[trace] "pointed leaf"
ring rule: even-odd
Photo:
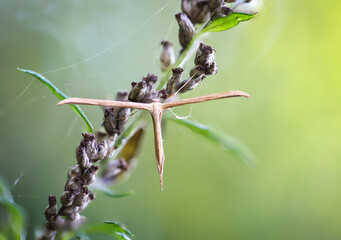
[[[89,228],[85,229],[85,232],[89,234],[102,234],[112,236],[119,240],[131,240],[131,237],[134,236],[130,231],[126,229],[117,222],[111,221],[106,221],[106,222],[88,227]]]
[[[136,156],[139,149],[139,146],[141,142],[144,131],[144,126],[141,126],[141,127],[134,131],[132,135],[124,142],[121,148],[117,150],[117,158],[119,159],[123,158],[127,163],[129,166],[130,161]]]
[[[28,74],[36,78],[40,81],[51,90],[53,94],[59,98],[61,100],[63,100],[69,98],[68,96],[61,91],[46,78],[40,74],[30,70],[28,70],[17,68],[20,71]],[[84,113],[78,105],[72,105],[74,104],[70,105],[77,114],[81,117],[85,124],[88,132],[93,132],[93,128],[92,125],[89,120],[85,115]]]
[[[0,240],[6,240],[8,238],[2,233],[0,233]]]
[[[76,239],[79,240],[90,240],[90,237],[85,233],[81,232],[77,232],[75,236]]]
[[[117,193],[109,188],[104,183],[100,181],[97,181],[91,185],[90,188],[94,190],[102,193],[110,197],[115,198],[120,198],[128,196],[134,193],[131,191],[123,193]]]
[[[255,15],[256,14],[237,13],[233,13],[228,16],[218,18],[209,23],[201,32],[201,33],[212,32],[218,32],[227,30],[232,28],[236,26],[241,22],[246,21],[254,17]]]
[[[70,239],[74,240],[76,239],[77,240],[90,240],[89,236],[85,233],[80,231],[68,231],[64,233],[58,238],[57,236],[57,239],[64,240],[72,240]]]
[[[255,166],[256,158],[252,152],[243,144],[240,141],[233,137],[223,133],[221,130],[214,129],[202,124],[198,123],[185,119],[181,119],[167,118],[170,120],[188,128],[197,133],[216,143],[221,145],[225,149],[229,151],[234,157],[246,164],[250,166]]]
[[[20,240],[25,238],[24,227],[25,229],[25,216],[24,212],[21,207],[14,202],[5,182],[0,178],[0,209],[4,209],[5,214],[1,217],[8,217],[6,218],[0,219],[0,229],[4,234],[8,233],[13,237],[7,236],[10,239]]]
[[[76,232],[74,231],[69,231],[67,232],[66,232],[62,235],[64,236],[59,237],[60,240],[70,240],[75,238],[76,236]]]
[[[3,198],[8,200],[12,202],[13,202],[13,199],[11,194],[8,188],[6,183],[5,182],[2,178],[1,176],[0,178],[0,197],[4,197]]]

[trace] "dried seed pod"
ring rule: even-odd
[[[148,73],[148,75],[142,79],[147,83],[148,89],[148,93],[151,93],[154,89],[156,83],[158,79],[159,78],[155,75],[150,73]]]
[[[86,150],[84,146],[79,146],[76,150],[76,156],[77,162],[79,166],[81,169],[85,169],[89,167],[90,165],[90,161]]]
[[[198,65],[192,68],[190,72],[190,76],[196,78],[203,74],[206,75],[213,75],[217,73],[218,69],[218,68],[215,62],[206,62],[206,63],[202,65]]]
[[[123,130],[125,126],[128,121],[130,116],[131,110],[130,108],[116,108],[114,109],[115,121],[116,119],[115,126],[115,132],[118,134],[120,134]]]
[[[90,161],[97,158],[98,148],[97,140],[96,136],[92,133],[83,133],[82,136],[83,136],[83,140],[81,141],[80,146],[84,146],[87,154],[89,158]]]
[[[215,62],[210,62],[212,63],[208,63],[204,65],[205,67],[205,74],[208,75],[215,75],[218,71],[218,67]]]
[[[68,180],[73,177],[78,176],[79,176],[81,171],[80,170],[79,165],[73,165],[75,166],[71,166],[70,170],[67,175],[67,178]]]
[[[207,0],[182,0],[181,9],[182,7],[182,12],[185,13],[192,22],[194,24],[200,23],[204,23],[209,19],[210,15],[210,8],[208,4],[210,2]]]
[[[178,85],[178,89],[181,93],[185,93],[186,92],[194,89],[206,76],[207,75],[202,74],[196,77],[190,78],[183,81]]]
[[[63,206],[59,209],[58,214],[58,215],[63,216],[69,216],[75,212],[77,212],[79,209],[79,207],[75,205],[72,205],[68,206]]]
[[[196,65],[198,66],[194,66],[190,71],[190,77],[195,78],[197,78],[204,74],[205,76],[206,74],[206,69],[204,65]]]
[[[116,129],[115,122],[116,122],[114,114],[114,108],[107,108],[104,110],[104,114],[102,126],[104,127],[106,132],[110,135],[116,134],[115,133],[115,127]]]
[[[79,212],[83,211],[87,206],[93,198],[93,197],[94,196],[90,197],[90,192],[87,188],[83,188],[83,191],[75,197],[74,204],[77,206],[79,206]]]
[[[212,21],[218,18],[225,17],[226,17],[232,14],[233,13],[232,9],[231,9],[227,7],[222,5],[215,9],[213,13],[212,12],[211,21]]]
[[[79,192],[81,190],[82,184],[81,185],[80,181],[76,180],[76,178],[72,178],[68,180],[65,185],[64,190],[65,191],[75,192]]]
[[[123,130],[130,116],[131,110],[132,109],[126,108],[116,108],[113,110],[114,118],[114,133],[120,134]],[[104,158],[107,154],[107,149],[105,152],[105,148],[108,148],[107,144],[106,146],[102,145],[103,146],[98,146],[99,153],[98,154],[98,160],[100,160]],[[128,101],[128,92],[118,92],[116,98],[117,101]],[[100,152],[101,150],[101,154]]]
[[[86,185],[90,185],[91,184],[95,181],[97,172],[98,172],[98,166],[91,166],[91,167],[85,170],[83,176],[86,181]]]
[[[228,2],[225,0],[226,1],[222,0],[209,0],[208,4],[211,14],[218,8],[224,5],[225,2]]]
[[[181,80],[184,70],[183,68],[179,67],[180,68],[176,68],[172,69],[173,74],[172,76],[167,83],[166,87],[166,91],[168,95],[170,95],[176,92],[177,86]]]
[[[161,44],[163,48],[160,56],[161,68],[162,71],[165,71],[171,67],[175,62],[175,57],[173,45],[171,42],[167,41],[162,41]]]
[[[185,49],[192,39],[195,33],[195,29],[194,26],[191,21],[187,16],[187,15],[183,13],[179,13],[175,15],[176,20],[178,21],[179,27],[179,39],[180,45]]]
[[[102,141],[102,142],[98,144],[98,151],[96,161],[98,161],[103,160],[106,156],[108,152],[108,146],[106,141]]]
[[[89,198],[91,201],[95,199],[96,198],[94,194],[93,193],[89,191]]]
[[[161,89],[161,90],[157,92],[158,96],[159,99],[163,99],[163,100],[167,98],[168,96],[168,95],[165,89]]]
[[[78,206],[82,206],[84,202],[88,202],[89,201],[88,197],[88,193],[86,192],[83,192],[79,193],[79,194],[75,196],[74,203],[74,205]]]
[[[57,209],[56,200],[56,196],[52,195],[50,195],[48,199],[49,204],[48,206],[45,210],[44,214],[47,221],[51,223],[54,222],[54,219],[57,215]]]
[[[152,74],[149,73],[146,77],[143,77],[143,78],[140,82],[136,83],[132,82],[132,89],[128,97],[129,100],[135,102],[142,102],[144,103],[153,101],[154,98],[157,98],[157,93],[156,95],[153,91],[155,87],[155,83],[156,83],[158,78],[156,75]]]
[[[103,124],[102,124],[109,135],[119,134],[124,128],[124,127],[130,116],[131,109],[127,108],[106,108],[104,113]]]
[[[143,80],[137,83],[135,82],[132,82],[132,88],[128,96],[128,100],[134,102],[139,102],[149,93],[147,83]]]
[[[144,101],[142,102],[147,103],[160,102],[162,98],[163,99],[166,99],[168,95],[167,94],[165,89],[163,89],[161,90],[156,92],[152,92],[142,100]]]
[[[195,62],[196,65],[202,65],[206,63],[207,62],[212,62],[214,58],[214,50],[211,46],[204,44],[206,43],[201,42],[196,53]]]
[[[128,92],[124,91],[124,92],[119,91],[118,93],[117,91],[116,100],[119,101],[127,101],[128,99]]]
[[[73,203],[74,195],[75,194],[70,193],[72,192],[66,191],[60,196],[60,201],[63,206],[69,206]]]

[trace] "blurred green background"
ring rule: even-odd
[[[119,191],[135,190],[134,195],[121,199],[112,199],[100,194],[84,214],[93,222],[114,220],[125,223],[138,239],[246,239],[301,239],[341,239],[341,150],[340,143],[341,129],[340,92],[341,22],[338,17],[341,1],[278,0],[265,2],[265,6],[255,19],[226,32],[211,34],[207,42],[215,48],[219,71],[218,75],[208,77],[196,90],[183,97],[195,96],[236,89],[245,91],[252,95],[251,99],[234,99],[193,105],[191,120],[218,127],[243,141],[257,155],[258,163],[255,168],[250,168],[238,162],[218,147],[186,129],[172,123],[168,124],[164,142],[166,155],[164,192],[160,192],[153,147],[151,126],[145,138],[137,167],[129,179],[114,188]],[[15,69],[19,67],[34,70],[41,73],[71,65],[71,68],[44,74],[68,95],[98,98],[111,97],[119,90],[129,89],[131,81],[138,81],[149,72],[161,75],[158,66],[159,43],[165,37],[177,43],[177,27],[173,15],[180,11],[180,0],[173,0],[158,14],[154,16],[168,1],[153,0],[135,1],[101,0],[29,0],[0,0],[0,132],[0,173],[10,184],[15,200],[26,209],[29,217],[29,236],[45,222],[43,214],[49,194],[61,195],[68,167],[75,163],[74,152],[85,126],[69,107],[56,107],[57,100],[44,85]],[[100,108],[82,107],[96,127],[100,127],[102,113]],[[191,106],[175,109],[178,115],[189,115]],[[100,55],[96,55],[108,47],[112,47]],[[15,186],[14,181],[19,177],[20,181]],[[96,56],[82,63],[87,57]]]

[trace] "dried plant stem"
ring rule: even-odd
[[[197,103],[226,98],[239,97],[244,97],[248,98],[251,96],[241,91],[227,91],[229,92],[218,93],[202,96],[191,98],[183,99],[171,102],[166,102],[162,103],[160,102],[146,103],[126,102],[121,101],[101,100],[96,99],[76,98],[69,98],[59,102],[58,105],[70,104],[91,105],[110,107],[130,108],[141,109],[146,110],[150,112],[153,120],[154,132],[155,147],[155,151],[156,159],[158,167],[158,171],[160,178],[161,192],[163,188],[163,170],[165,157],[164,154],[163,143],[161,129],[161,122],[163,111],[166,109],[184,105]]]
[[[135,116],[130,121],[128,126],[128,121],[133,114],[131,109],[147,110],[151,115],[153,121],[154,133],[155,153],[161,188],[163,191],[163,174],[165,157],[164,152],[161,128],[161,122],[163,113],[166,109],[170,110],[174,107],[226,98],[239,97],[251,97],[246,93],[239,91],[232,91],[179,100],[174,99],[175,95],[190,91],[197,87],[207,76],[217,74],[219,68],[214,60],[214,48],[202,42],[198,44],[198,39],[209,30],[203,28],[197,32],[194,25],[198,23],[203,24],[208,21],[210,23],[220,17],[230,28],[239,23],[234,18],[228,19],[222,19],[233,13],[231,9],[225,6],[225,2],[234,2],[235,0],[224,1],[220,0],[182,0],[182,12],[174,14],[179,26],[179,42],[181,46],[178,57],[175,62],[175,52],[172,43],[166,40],[161,43],[163,49],[160,56],[161,69],[164,73],[160,82],[155,74],[150,73],[140,81],[131,83],[131,90],[117,93],[116,101],[78,98],[68,98],[55,88],[51,88],[52,84],[46,80],[42,81],[61,99],[65,99],[57,105],[70,104],[93,105],[105,107],[103,121],[104,132],[100,131],[95,134],[89,133],[82,133],[83,137],[76,151],[77,165],[72,166],[69,171],[63,194],[60,197],[61,209],[57,209],[56,195],[49,196],[49,205],[44,212],[47,222],[43,236],[39,239],[53,240],[57,236],[61,236],[62,232],[77,228],[86,220],[80,214],[95,197],[87,187],[95,182],[97,173],[99,169],[98,162],[113,157],[115,150],[122,144],[123,148],[118,150],[119,154],[116,159],[111,160],[105,164],[105,168],[101,172],[101,181],[105,184],[113,183],[121,176],[128,172],[135,154],[141,134],[143,130],[139,129],[124,146],[122,139],[127,137],[132,130],[134,125],[140,117]],[[185,63],[195,52],[194,66],[189,70],[189,78],[183,78],[184,69],[182,67]],[[79,106],[75,105],[76,111]]]

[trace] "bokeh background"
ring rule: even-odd
[[[219,66],[219,75],[209,77],[193,92],[186,94],[186,97],[236,89],[252,94],[252,99],[235,99],[193,105],[191,120],[218,127],[241,140],[256,154],[259,163],[252,169],[237,161],[222,149],[186,129],[172,123],[168,124],[165,139],[166,162],[164,192],[160,192],[153,147],[151,126],[147,131],[139,157],[139,164],[129,179],[113,188],[119,192],[134,190],[136,194],[120,199],[112,199],[100,194],[84,214],[93,222],[114,220],[125,223],[138,239],[160,240],[175,239],[277,239],[321,239],[328,240],[341,238],[341,148],[340,143],[341,129],[340,92],[341,22],[339,18],[340,1],[290,0],[265,1],[264,8],[255,19],[226,32],[211,34],[206,42],[216,49],[216,60]],[[152,0],[137,1],[99,0],[54,0],[0,0],[0,153],[0,173],[9,183],[16,202],[26,209],[29,220],[28,228],[30,239],[35,229],[39,229],[45,221],[43,214],[49,194],[61,195],[68,167],[75,163],[74,152],[84,130],[83,124],[69,107],[56,107],[57,99],[39,82],[16,70],[17,67],[31,69],[41,73],[58,69],[45,75],[68,95],[98,98],[113,97],[116,91],[130,88],[130,82],[139,80],[149,72],[160,74],[157,60],[160,49],[160,41],[165,38],[177,43],[177,27],[173,15],[180,11],[180,1]],[[99,108],[83,107],[96,128],[100,127],[102,113]],[[188,115],[191,107],[176,108],[178,115]]]

